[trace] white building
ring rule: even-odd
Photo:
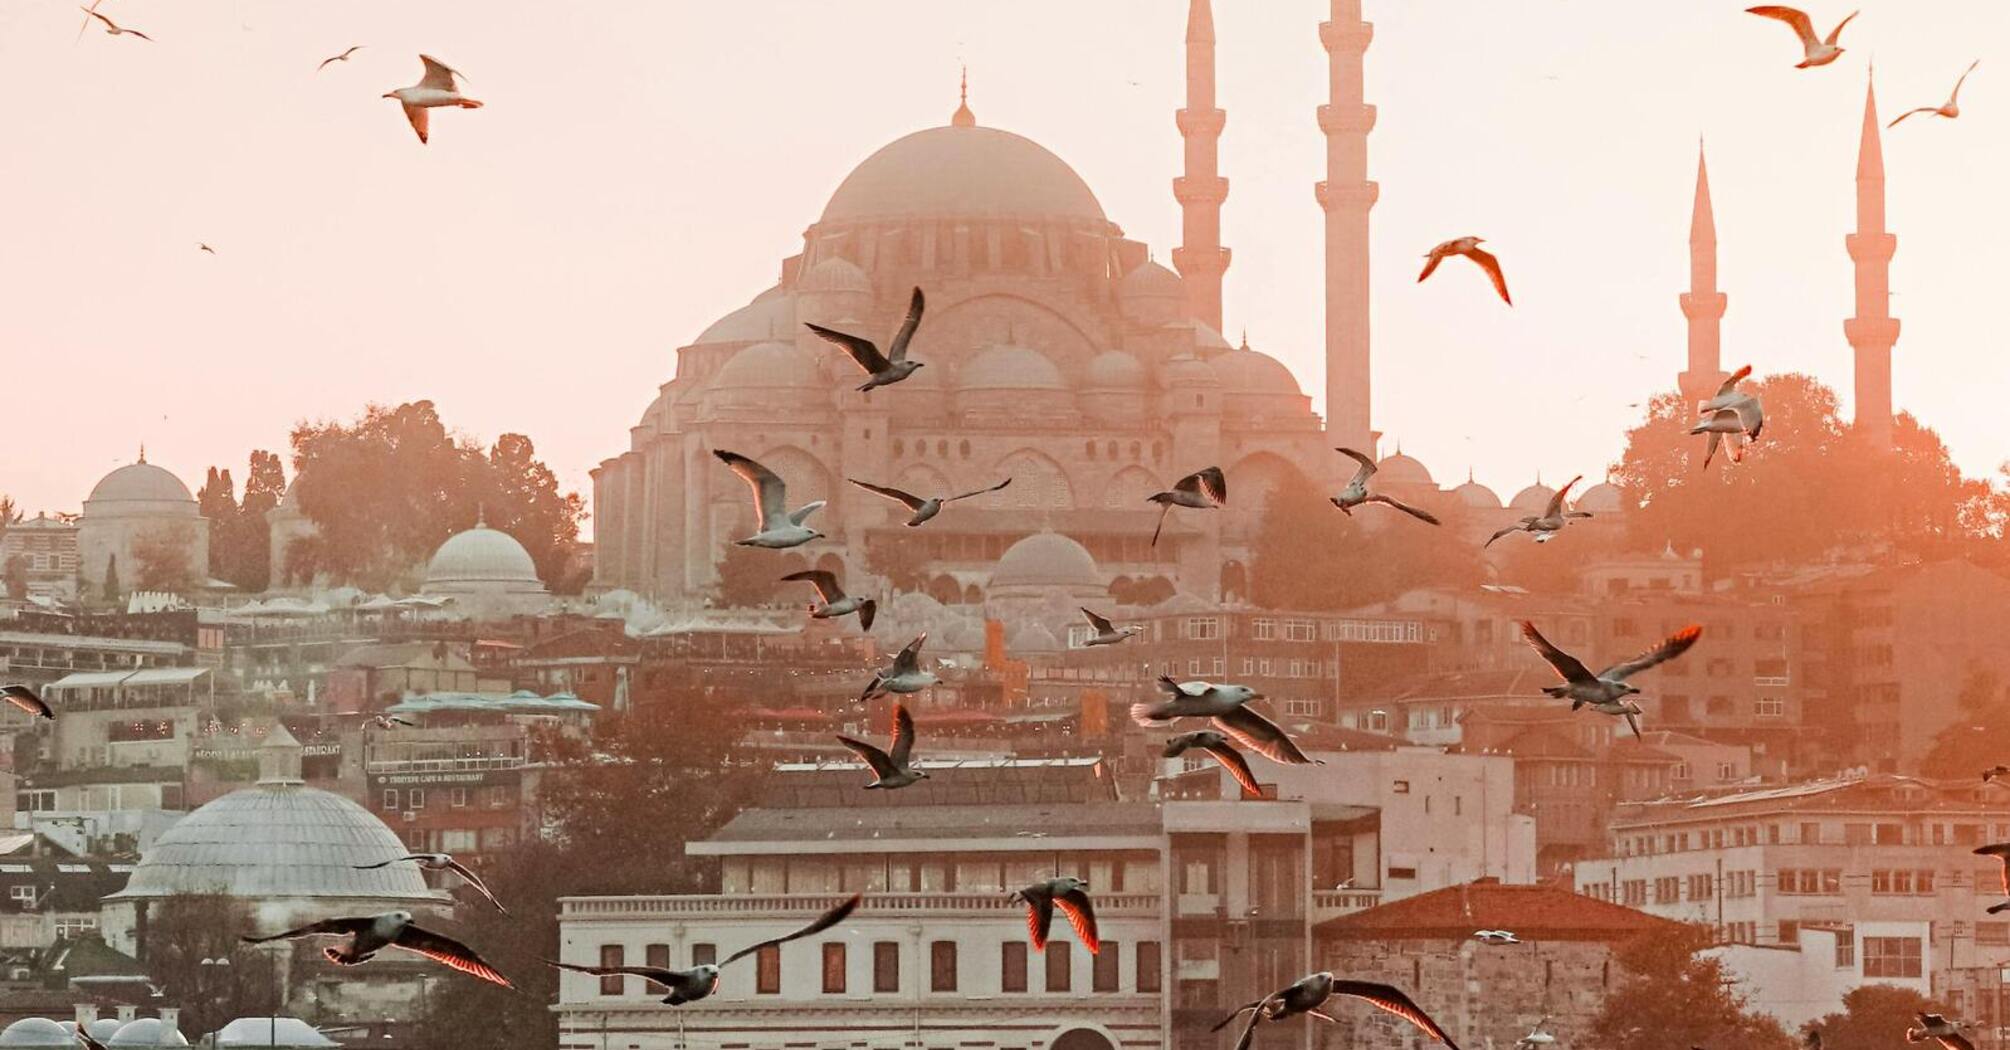
[[[100,480],[82,506],[76,538],[79,570],[88,599],[102,595],[107,577],[116,574],[119,593],[145,586],[207,586],[209,525],[186,485],[170,471],[146,462],[143,452],[138,462],[119,467]]]
[[[1908,988],[1924,996],[1947,995],[1944,988],[1938,990],[1923,972],[1915,976],[1893,976],[1890,966],[1878,964],[1879,976],[1866,976],[1866,960],[1855,948],[1859,941],[1926,943],[1930,938],[1930,922],[1868,922],[1853,925],[1811,925],[1800,928],[1796,945],[1723,944],[1705,952],[1721,960],[1752,1008],[1772,1015],[1790,1031],[1839,1009],[1844,994],[1866,982]]]

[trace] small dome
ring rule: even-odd
[[[1171,359],[1164,368],[1164,379],[1167,386],[1217,386],[1219,382],[1217,375],[1209,364],[1192,355],[1181,355]]]
[[[1225,393],[1283,394],[1296,397],[1302,394],[1295,378],[1288,368],[1274,358],[1259,351],[1249,350],[1238,350],[1213,357],[1210,364],[1223,386]]]
[[[1090,361],[1085,374],[1087,390],[1121,390],[1142,389],[1148,384],[1144,368],[1135,357],[1120,351],[1110,350],[1100,354]]]
[[[769,341],[754,344],[738,351],[720,368],[709,384],[712,390],[739,389],[776,389],[823,388],[819,359],[809,351],[793,343]]]
[[[428,590],[442,584],[497,582],[520,583],[538,583],[535,563],[522,545],[506,533],[479,524],[475,527],[450,537],[436,552],[427,567],[426,584]]]
[[[1183,280],[1176,272],[1154,261],[1148,261],[1142,265],[1135,268],[1123,277],[1119,286],[1120,295],[1127,299],[1138,298],[1157,298],[1184,299]]]
[[[1105,586],[1103,576],[1091,554],[1077,541],[1059,533],[1044,532],[1031,535],[1015,543],[1002,554],[995,566],[989,584],[993,591],[1003,587],[1062,588],[1086,587],[1099,588]]]
[[[1435,483],[1425,466],[1413,457],[1398,452],[1382,459],[1378,464],[1378,479],[1384,484],[1427,486],[1435,487]]]
[[[961,368],[959,375],[960,385],[967,390],[1068,390],[1068,384],[1054,364],[1038,351],[1023,347],[1000,345],[982,351]]]
[[[1063,647],[1052,631],[1036,621],[1029,623],[1013,634],[1008,643],[1008,652],[1012,654],[1043,654],[1059,652]]]
[[[1500,509],[1502,505],[1500,498],[1491,488],[1471,480],[1452,490],[1465,506],[1480,509]]]
[[[162,1020],[156,1017],[134,1019],[121,1026],[111,1039],[106,1041],[107,1047],[185,1047],[190,1045],[187,1039],[175,1028],[165,1026]]]
[[[1539,514],[1546,511],[1549,500],[1554,496],[1555,490],[1538,481],[1520,491],[1511,499],[1509,506],[1513,509]]]
[[[1070,218],[1106,223],[1105,213],[1086,183],[1059,157],[1030,139],[994,128],[975,126],[946,126],[914,132],[883,147],[854,168],[833,193],[821,216],[820,223],[883,219],[961,217]]]
[[[1576,508],[1583,511],[1602,514],[1619,513],[1623,507],[1623,495],[1618,487],[1609,483],[1600,483],[1584,491],[1576,502]]]
[[[299,1018],[283,1017],[247,1017],[234,1019],[214,1034],[214,1045],[219,1048],[230,1047],[269,1047],[275,1045],[293,1050],[302,1048],[335,1047],[339,1044]]]
[[[693,341],[693,345],[760,341],[789,337],[795,329],[795,300],[777,288],[771,288],[748,304],[728,314],[710,326]]]
[[[1179,320],[1162,327],[1169,329],[1182,330],[1190,333],[1195,347],[1202,353],[1210,355],[1235,349],[1220,332],[1202,322],[1191,320]]]
[[[125,1023],[113,1016],[99,1018],[85,1026],[86,1033],[102,1042],[109,1041]]]
[[[863,269],[848,260],[838,256],[831,256],[811,267],[803,276],[800,287],[805,292],[870,293],[873,289]]]
[[[189,489],[172,473],[156,465],[142,461],[116,468],[97,483],[86,501],[92,503],[121,502],[161,502],[194,504],[195,500]]]
[[[68,1048],[78,1045],[75,1037],[54,1020],[38,1017],[28,1017],[15,1021],[0,1032],[0,1047]]]

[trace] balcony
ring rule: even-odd
[[[1175,915],[1182,918],[1205,917],[1219,917],[1223,915],[1222,897],[1218,894],[1182,893],[1175,896]]]
[[[365,764],[368,774],[418,773],[425,772],[455,772],[520,769],[527,764],[523,756],[476,756],[460,758],[383,760],[373,760]]]
[[[1317,923],[1341,916],[1366,910],[1380,905],[1381,889],[1351,889],[1347,890],[1316,890],[1312,892],[1313,922]]]
[[[726,894],[563,898],[561,902],[561,920],[731,919],[736,918],[756,919],[819,914],[846,895],[844,891],[818,894]],[[883,916],[968,918],[973,913],[997,912],[1000,916],[1023,916],[1024,904],[1009,901],[1003,891],[972,892],[867,892],[861,913]],[[1161,894],[1151,893],[1094,894],[1095,909],[1099,917],[1153,917],[1160,913]]]

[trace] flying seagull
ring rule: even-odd
[[[1830,64],[1842,55],[1845,49],[1835,45],[1843,29],[1859,12],[1853,12],[1836,25],[1825,40],[1819,39],[1809,15],[1793,7],[1774,5],[1763,5],[1746,9],[1748,13],[1783,22],[1793,29],[1799,38],[1804,50],[1804,59],[1794,67],[1802,69]]]
[[[417,84],[385,93],[380,97],[397,99],[422,144],[429,142],[429,109],[439,107],[482,108],[483,102],[463,96],[454,79],[463,75],[434,58],[420,54],[425,73]]]
[[[213,248],[204,242],[199,242],[198,250],[213,255],[217,254]]]
[[[1314,764],[1279,726],[1248,706],[1249,701],[1262,698],[1262,694],[1244,685],[1219,685],[1201,681],[1178,682],[1163,674],[1157,681],[1170,698],[1157,702],[1138,702],[1131,705],[1130,712],[1134,721],[1143,726],[1158,727],[1180,717],[1198,717],[1210,719],[1214,727],[1244,746],[1280,764]]]
[[[1144,628],[1139,625],[1126,625],[1118,628],[1108,619],[1084,607],[1081,611],[1095,633],[1083,642],[1084,647],[1103,646],[1117,644],[1143,632]]]
[[[1223,1029],[1245,1012],[1250,1014],[1249,1021],[1235,1044],[1236,1050],[1249,1050],[1258,1023],[1281,1021],[1298,1014],[1307,1014],[1337,1024],[1339,1019],[1319,1009],[1334,995],[1357,998],[1407,1021],[1433,1040],[1443,1043],[1451,1050],[1459,1050],[1447,1033],[1401,990],[1391,985],[1374,982],[1337,979],[1332,972],[1318,972],[1303,977],[1289,986],[1262,999],[1243,1005],[1214,1026],[1214,1032]]]
[[[1915,1014],[1918,1027],[1909,1027],[1904,1034],[1908,1043],[1922,1042],[1931,1039],[1939,1043],[1944,1050],[1976,1050],[1969,1039],[1960,1032],[1961,1023],[1950,1021],[1940,1014],[1922,1012]]]
[[[927,637],[925,632],[916,637],[898,653],[889,667],[876,672],[859,699],[860,704],[887,693],[909,694],[921,691],[937,682],[936,675],[919,667],[919,653]]]
[[[1177,506],[1195,509],[1208,509],[1225,504],[1227,497],[1225,476],[1218,466],[1209,466],[1186,476],[1178,481],[1172,490],[1156,493],[1147,497],[1147,501],[1162,505],[1161,517],[1151,539],[1154,547],[1162,531],[1165,518],[1172,507]]]
[[[892,737],[889,749],[884,751],[869,743],[841,735],[836,736],[837,741],[865,761],[875,775],[875,780],[864,787],[894,789],[908,786],[929,775],[910,764],[910,756],[916,735],[913,718],[904,705],[895,704]]]
[[[51,708],[36,692],[26,685],[12,684],[0,688],[0,699],[22,711],[34,717],[51,719],[55,717]]]
[[[1734,463],[1742,460],[1743,444],[1757,440],[1763,428],[1763,408],[1757,397],[1737,390],[1738,383],[1750,375],[1752,368],[1748,363],[1727,378],[1713,397],[1698,408],[1703,419],[1689,430],[1690,435],[1709,434],[1704,466],[1706,470],[1722,439],[1733,437],[1729,452]]]
[[[853,894],[803,928],[783,936],[760,942],[736,952],[718,964],[706,964],[683,970],[649,966],[583,966],[545,959],[548,965],[561,969],[599,976],[631,975],[641,977],[668,988],[670,993],[660,1001],[670,1005],[681,1005],[706,998],[717,990],[720,971],[724,966],[768,948],[822,932],[835,926],[854,912],[862,901],[862,894]]]
[[[333,63],[348,61],[356,51],[362,49],[365,45],[352,45],[341,53],[325,59],[317,66],[317,73]]]
[[[1928,113],[1950,119],[1957,118],[1960,114],[1958,103],[1958,94],[1965,79],[1979,64],[1979,58],[1969,66],[1958,79],[1946,102],[1939,106],[1918,107],[1901,114],[1892,120],[1886,127],[1894,127],[1909,116],[1922,113]]]
[[[1552,645],[1528,620],[1519,623],[1524,638],[1563,679],[1561,684],[1542,688],[1549,697],[1571,699],[1573,712],[1586,705],[1602,713],[1624,716],[1637,739],[1641,734],[1638,719],[1640,707],[1627,698],[1641,691],[1626,680],[1632,676],[1686,653],[1701,638],[1701,625],[1689,624],[1657,645],[1630,659],[1610,666],[1594,675],[1582,662]]]
[[[1518,1050],[1534,1050],[1539,1047],[1555,1045],[1556,1039],[1553,1033],[1547,1031],[1546,1027],[1552,1018],[1546,1014],[1531,1029],[1527,1034],[1517,1040],[1513,1046]],[[1812,1050],[1821,1050],[1817,1044]]]
[[[1982,846],[1972,851],[1976,855],[1995,857],[2001,865],[2001,887],[2005,900],[1986,909],[1989,914],[1997,914],[2010,909],[2010,842]]]
[[[1485,239],[1472,236],[1465,236],[1437,244],[1426,256],[1426,262],[1417,280],[1421,283],[1430,276],[1445,258],[1452,255],[1461,255],[1467,257],[1483,269],[1489,276],[1498,294],[1506,304],[1513,305],[1504,276],[1497,258],[1491,253],[1478,247]]]
[[[1440,524],[1439,519],[1427,511],[1404,503],[1385,495],[1367,493],[1367,482],[1379,469],[1370,457],[1354,449],[1341,447],[1337,451],[1355,461],[1358,465],[1355,473],[1344,489],[1337,495],[1329,498],[1331,503],[1350,516],[1353,509],[1368,503],[1377,503],[1389,506],[1432,525]]]
[[[509,914],[508,910],[477,874],[448,853],[438,852],[410,853],[377,863],[365,865],[355,865],[356,870],[371,870],[383,868],[395,863],[414,862],[421,868],[430,871],[450,871],[458,876],[505,915]]]
[[[416,727],[417,723],[398,716],[379,714],[371,717],[372,725],[381,730],[390,731],[396,726]]]
[[[883,354],[873,341],[811,323],[804,325],[818,336],[842,347],[868,376],[867,381],[856,389],[863,392],[902,381],[923,366],[923,362],[908,360],[906,355],[911,341],[922,318],[925,304],[923,290],[917,285],[913,290],[908,311],[887,352]]]
[[[422,929],[413,923],[412,912],[399,910],[371,916],[326,919],[267,937],[242,936],[243,943],[257,944],[315,936],[348,937],[348,944],[324,947],[323,953],[331,962],[344,966],[355,966],[366,962],[386,948],[395,948],[421,955],[454,969],[506,987],[513,987],[509,979],[465,945],[449,937]]]
[[[901,503],[909,509],[911,516],[904,524],[908,527],[917,527],[934,518],[949,503],[1001,490],[1010,485],[1012,479],[1008,476],[1003,481],[991,486],[954,495],[937,497],[919,497],[901,490],[847,478],[851,484],[885,498]]]
[[[1034,950],[1045,951],[1054,912],[1057,908],[1065,915],[1077,936],[1093,955],[1099,954],[1100,944],[1095,917],[1087,891],[1089,883],[1074,876],[1058,876],[1013,891],[1007,899],[1027,905],[1030,941]]]
[[[870,631],[876,615],[877,602],[873,599],[853,597],[845,594],[834,573],[823,570],[805,570],[785,575],[779,579],[786,581],[809,581],[818,593],[819,602],[810,604],[809,612],[812,619],[829,619],[857,613],[861,630]]]
[[[1555,493],[1541,516],[1526,516],[1494,533],[1482,547],[1489,547],[1496,541],[1515,532],[1527,532],[1533,534],[1536,543],[1546,543],[1565,527],[1569,520],[1587,518],[1593,516],[1588,512],[1564,509],[1568,492],[1582,478],[1578,475]]]
[[[1521,943],[1518,937],[1512,931],[1496,929],[1474,931],[1473,938],[1489,945],[1508,945]]]
[[[1209,755],[1233,776],[1247,796],[1260,796],[1261,790],[1245,758],[1222,733],[1211,730],[1199,730],[1178,735],[1169,740],[1161,754],[1166,758],[1177,757],[1189,750],[1197,749]]]
[[[1997,764],[1981,774],[1982,782],[1987,783],[1999,777],[2010,776],[2010,765]]]
[[[750,486],[755,501],[756,531],[752,536],[734,541],[736,545],[775,549],[795,547],[822,537],[821,533],[802,524],[810,515],[825,505],[825,500],[813,501],[792,512],[787,510],[785,485],[779,475],[752,459],[731,451],[715,450],[714,455]]]
[[[94,5],[90,7],[80,7],[89,17],[97,20],[104,24],[107,34],[113,36],[130,35],[146,41],[152,42],[152,38],[146,34],[137,30],[122,27],[106,16],[96,11]]]

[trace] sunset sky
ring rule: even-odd
[[[0,16],[0,379],[11,396],[0,487],[30,511],[76,510],[95,480],[139,447],[194,486],[211,463],[242,471],[250,448],[282,449],[296,419],[354,416],[365,403],[427,398],[474,438],[527,431],[567,484],[587,490],[592,465],[627,448],[627,430],[671,373],[676,347],[768,285],[845,173],[885,141],[949,118],[963,61],[978,122],[1030,136],[1072,164],[1124,231],[1166,257],[1176,241],[1184,0],[868,0],[557,4],[524,0],[351,0],[336,5],[253,0],[105,0],[102,10],[157,41],[78,34],[71,0],[7,0]],[[1938,103],[1973,58],[1959,121],[1915,119],[1885,134],[1894,299],[1896,403],[1937,428],[1970,474],[1993,474],[2010,446],[1998,246],[2010,235],[2010,56],[1983,51],[2010,37],[2010,5],[1997,0],[1865,3],[1836,65],[1803,72],[1791,32],[1728,1],[1597,4],[1582,0],[1368,0],[1367,93],[1380,112],[1372,143],[1375,425],[1449,484],[1470,468],[1505,497],[1532,479],[1604,474],[1646,397],[1671,387],[1683,363],[1687,235],[1698,135],[1707,137],[1718,226],[1726,366],[1815,373],[1848,396],[1849,231],[1866,61],[1875,57],[1881,113]],[[1313,110],[1325,97],[1324,0],[1216,0],[1229,268],[1224,327],[1289,363],[1307,393],[1322,391],[1322,219],[1311,194],[1324,162]],[[463,70],[485,110],[435,113],[432,146],[420,146],[385,91],[417,81],[421,49]],[[1483,235],[1503,260],[1517,306],[1500,305],[1477,270],[1458,260],[1417,286],[1419,256],[1439,239]],[[357,58],[316,74],[317,61],[359,42]],[[1850,8],[1826,3],[1813,13],[1824,32]]]

